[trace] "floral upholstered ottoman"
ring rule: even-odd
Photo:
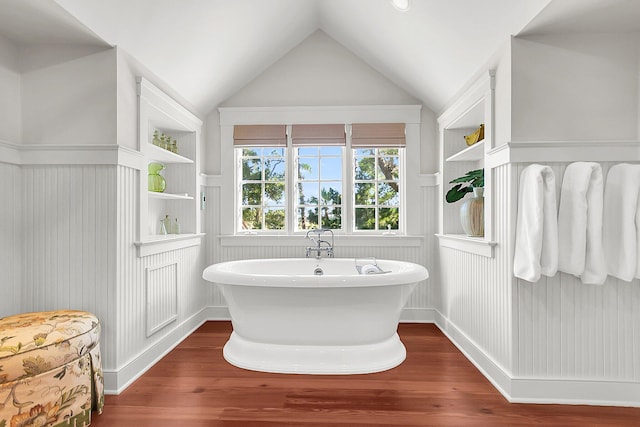
[[[29,313],[0,318],[0,427],[62,426],[75,427],[90,425],[92,408],[100,414],[104,403],[103,382],[100,354],[100,323],[95,315],[83,311],[62,310],[58,311]]]

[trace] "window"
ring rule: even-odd
[[[287,145],[285,126],[234,126],[234,141],[238,163],[239,201],[237,206],[238,218],[238,231],[249,230],[299,232],[314,228],[327,228],[345,232],[402,230],[402,169],[404,146],[404,124],[352,124],[352,139],[346,139],[345,125],[292,125],[290,141]]]
[[[238,223],[240,229],[247,230],[279,230],[286,229],[286,190],[287,164],[285,155],[286,143],[286,127],[282,125],[248,125],[248,126],[234,126],[234,145],[238,154],[239,165],[238,170],[238,178],[240,194],[239,200],[240,212]]]
[[[354,154],[354,224],[356,230],[378,230],[383,229],[398,230],[399,226],[400,200],[399,148],[358,148],[353,150]]]
[[[342,190],[343,148],[332,146],[295,147],[296,181],[296,198],[295,202],[296,220],[296,231],[306,230],[314,228],[342,229]]]
[[[241,152],[241,205],[242,229],[281,230],[286,228],[286,172],[285,149],[281,147],[242,147]]]

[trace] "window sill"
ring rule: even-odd
[[[335,246],[339,246],[348,247],[380,245],[395,247],[418,247],[423,243],[425,238],[421,236],[396,235],[334,235]],[[303,247],[308,245],[304,235],[268,235],[249,234],[245,235],[235,235],[219,236],[221,246],[294,246]]]
[[[497,244],[497,242],[486,240],[482,237],[474,237],[458,234],[435,234],[439,238],[440,246],[442,247],[446,247],[483,256],[490,258],[494,258],[494,249]]]

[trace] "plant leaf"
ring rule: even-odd
[[[448,191],[445,198],[448,203],[453,203],[461,199],[469,192],[473,191],[471,187],[466,187],[462,188],[462,184],[457,184]]]

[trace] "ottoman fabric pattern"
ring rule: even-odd
[[[94,315],[85,311],[62,310],[21,314],[0,319],[0,427],[55,426],[87,426],[90,422],[92,409],[101,413],[104,402],[104,382],[100,357],[100,323]]]

